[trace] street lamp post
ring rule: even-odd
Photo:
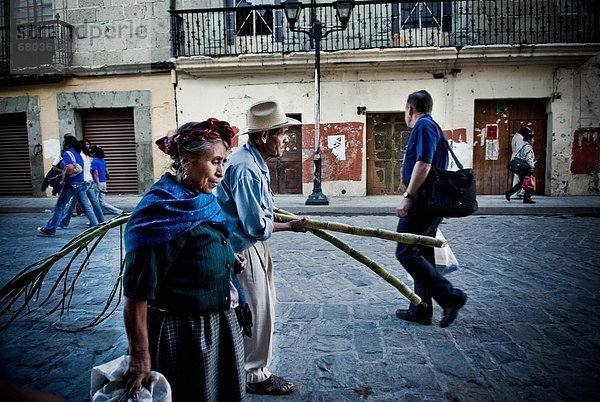
[[[329,205],[326,195],[322,193],[321,181],[320,130],[320,59],[321,41],[331,32],[344,30],[347,26],[354,4],[354,0],[336,0],[334,4],[338,18],[341,24],[329,27],[322,24],[317,18],[313,18],[310,26],[296,26],[302,5],[298,0],[285,0],[282,4],[284,8],[285,14],[291,31],[303,33],[307,35],[314,41],[315,53],[315,66],[314,70],[315,80],[315,139],[314,172],[313,189],[305,203],[307,205]]]

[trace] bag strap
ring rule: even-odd
[[[454,161],[460,170],[462,170],[463,166],[458,159],[450,146],[449,142],[448,141],[445,137],[441,128],[438,123],[431,119],[431,120],[437,127],[441,133],[442,134],[443,142],[444,142],[447,149],[450,153]]]
[[[459,169],[460,170],[464,169],[463,168],[463,166],[458,159],[454,153],[452,149],[452,146],[451,148],[447,139],[444,139],[447,149],[451,154],[455,162]]]
[[[77,161],[73,153],[72,152],[67,150],[68,151],[64,151],[69,154],[70,158],[74,161],[71,163],[76,164],[77,162]]]
[[[518,157],[523,149],[529,144],[527,143],[525,143],[519,150],[515,155],[515,157]]]

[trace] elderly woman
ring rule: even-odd
[[[232,283],[234,274],[242,270],[245,263],[242,257],[236,257],[229,241],[229,227],[212,191],[223,177],[223,164],[234,133],[228,123],[212,118],[201,123],[191,122],[180,127],[173,136],[155,141],[161,150],[172,157],[175,174],[165,173],[143,198],[132,213],[126,229],[125,241],[126,251],[123,287],[125,296],[124,319],[129,342],[130,361],[126,375],[130,396],[149,382],[151,370],[163,373],[171,385],[174,401],[243,401],[245,394],[244,355],[241,330],[234,309],[238,305],[240,294]]]

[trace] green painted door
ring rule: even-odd
[[[401,179],[402,164],[410,131],[404,120],[404,113],[376,113],[367,115],[367,195],[393,195],[402,194],[404,190]]]

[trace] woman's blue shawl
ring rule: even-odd
[[[228,235],[229,231],[226,218],[213,194],[197,194],[185,188],[175,180],[174,176],[166,172],[151,188],[149,192],[143,196],[131,215],[125,231],[125,250],[130,252],[145,248],[153,247],[170,241],[183,234],[188,232],[200,224],[207,222],[216,226]]]
[[[197,194],[187,189],[177,182],[171,173],[165,173],[142,198],[132,213],[125,230],[125,248],[128,253],[140,249],[153,247],[170,241],[183,234],[188,232],[200,224],[208,222],[220,229],[228,236],[231,232],[231,228],[214,195],[205,193]],[[238,292],[241,306],[246,305],[246,300],[237,277],[232,274],[231,279]]]

